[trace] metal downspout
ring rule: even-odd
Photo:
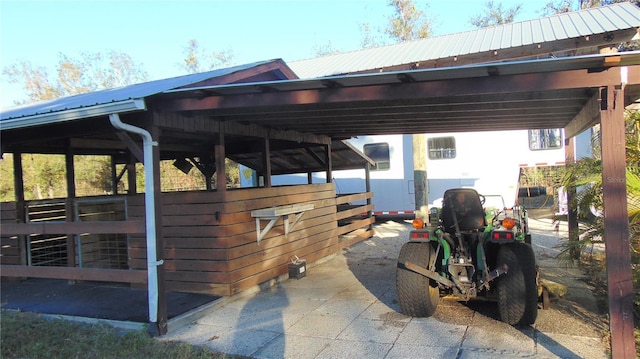
[[[151,134],[145,129],[126,124],[121,121],[118,114],[114,113],[109,115],[110,123],[117,129],[137,134],[141,136],[143,140],[143,147],[145,183],[145,213],[146,235],[147,252],[148,294],[149,321],[152,325],[157,323],[158,305],[158,285],[157,266],[163,263],[157,260],[156,241],[155,205],[154,190],[154,178],[153,147],[159,144],[153,141]]]

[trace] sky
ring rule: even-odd
[[[77,59],[84,53],[106,53],[112,50],[128,54],[147,71],[150,80],[173,77],[186,74],[178,65],[185,56],[184,50],[190,39],[196,39],[202,48],[211,51],[232,50],[234,65],[279,58],[286,62],[315,57],[317,49],[329,45],[334,49],[346,52],[360,49],[363,36],[359,26],[366,23],[374,31],[381,31],[394,11],[385,0],[148,0],[48,0],[0,0],[0,65],[1,69],[24,60],[30,61],[33,65],[47,68],[51,76],[62,54]],[[423,4],[429,4],[425,13],[433,19],[434,36],[475,29],[468,21],[473,16],[481,14],[485,6],[486,0],[415,0],[416,4],[424,10]],[[521,3],[522,9],[514,21],[523,21],[539,17],[546,0],[493,0],[507,9]],[[9,84],[4,76],[0,75],[0,107],[5,108],[27,97],[18,84]]]

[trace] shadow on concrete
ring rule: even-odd
[[[8,309],[45,314],[64,315],[91,318],[144,323],[148,323],[148,299],[146,290],[131,288],[127,285],[107,283],[81,282],[73,284],[66,280],[44,279],[37,279],[33,278],[19,281],[2,281],[0,285],[0,297],[2,309]],[[169,319],[185,313],[202,305],[215,300],[219,297],[209,295],[168,292],[167,298],[168,315]]]

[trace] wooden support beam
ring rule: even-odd
[[[24,185],[22,159],[22,153],[18,151],[13,153],[14,190],[16,203],[16,219],[18,223],[25,223],[26,221],[25,200]],[[19,242],[18,246],[20,253],[20,263],[26,265],[28,262],[28,256],[26,243],[26,239],[23,235],[19,235],[17,239]],[[6,234],[4,231],[0,230],[0,233]]]
[[[304,133],[296,131],[273,128],[268,128],[264,126],[253,124],[244,124],[230,120],[223,121],[203,114],[195,116],[186,116],[181,112],[164,114],[159,121],[159,126],[169,129],[177,129],[183,132],[187,127],[190,133],[201,133],[215,134],[219,133],[220,129],[224,128],[225,134],[235,136],[241,136],[261,138],[267,136],[271,139],[318,144],[327,144],[331,142],[331,138],[327,136]],[[161,109],[164,106],[160,105]]]
[[[216,175],[217,191],[226,191],[226,181],[227,183],[226,171],[225,156],[226,158],[225,149],[225,134],[221,127],[220,131],[218,135],[218,140],[215,146],[215,161]]]
[[[325,146],[326,150],[326,156],[325,158],[327,171],[326,169],[326,183],[331,183],[333,182],[332,173],[333,170],[332,165],[332,153],[331,155],[332,148],[331,144],[329,144]]]
[[[635,358],[634,318],[633,301],[634,296],[632,278],[626,184],[625,125],[623,114],[624,89],[612,86],[603,87],[603,97],[601,103],[602,157],[602,171],[604,214],[604,235],[605,239],[607,276],[612,356],[614,358]]]
[[[566,138],[572,138],[585,130],[597,124],[600,118],[600,93],[596,91],[590,99],[569,124],[565,128],[565,134]]]
[[[127,171],[127,181],[128,183],[127,194],[132,195],[137,193],[137,186],[136,165],[135,156],[129,151],[129,159],[126,165]]]
[[[132,154],[134,155],[138,162],[144,163],[144,157],[142,149],[138,145],[129,135],[127,132],[119,131],[115,133],[120,139],[127,147]]]
[[[264,171],[263,172],[264,183],[264,187],[271,188],[271,178],[272,174],[270,156],[271,158],[270,147],[270,139],[267,137],[265,137],[264,140],[263,164]]]
[[[304,149],[306,153],[307,153],[320,165],[325,166],[327,165],[326,161],[321,158],[313,151],[310,148],[306,147]]]
[[[597,71],[588,71],[587,69],[507,75],[435,80],[395,84],[391,92],[385,83],[366,86],[311,89],[283,92],[237,94],[233,96],[212,96],[201,98],[182,98],[165,101],[162,105],[167,111],[196,111],[218,109],[231,109],[236,108],[245,110],[253,108],[298,105],[313,105],[318,103],[320,98],[324,104],[332,103],[336,104],[369,101],[379,101],[404,100],[454,97],[468,95],[505,94],[530,91],[533,87],[539,91],[598,87],[611,82],[611,78],[620,79],[621,66]],[[628,67],[630,77],[640,67],[634,65]]]
[[[74,154],[73,149],[68,143],[67,145],[65,157],[67,196],[65,203],[65,220],[67,223],[71,223],[75,221],[75,206],[74,208],[76,194],[75,179],[75,175]],[[67,267],[76,267],[76,235],[72,233],[66,233]]]
[[[368,161],[365,166],[365,192],[367,193],[371,193],[372,195],[371,186],[371,180],[370,173],[371,165]],[[367,218],[373,219],[373,212],[370,208],[367,212]],[[368,197],[366,201],[367,206],[371,206],[372,204],[372,196]],[[373,229],[373,222],[371,222],[368,227],[368,228],[371,232]]]
[[[573,200],[576,195],[576,190],[575,186],[570,188],[565,188],[565,192],[567,197],[568,215],[567,214],[569,241],[579,241],[579,231],[577,213],[577,209],[572,206]],[[571,137],[566,139],[565,140],[565,162],[567,166],[575,163],[576,156],[575,153],[575,137]],[[578,260],[580,256],[580,251],[578,246],[571,246],[572,249],[570,253],[571,259]]]
[[[115,156],[111,155],[110,158],[110,163],[111,181],[112,193],[115,195],[119,194],[118,193],[118,184],[121,179],[123,176],[126,170],[126,165],[123,169],[120,174],[118,174]]]
[[[414,182],[413,186],[414,194],[415,209],[425,216],[428,212],[428,190],[427,167],[427,142],[425,134],[412,134],[412,150],[413,156],[412,160],[413,164],[413,178]]]

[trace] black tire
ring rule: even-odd
[[[498,308],[501,320],[506,323],[513,325],[523,326],[533,324],[537,317],[538,303],[538,296],[536,280],[536,272],[535,257],[532,248],[528,244],[520,243],[502,244],[498,250],[497,265],[507,264],[507,273],[502,275],[497,279],[496,283],[498,295]]]
[[[404,266],[404,262],[408,261],[425,268],[428,268],[428,264],[435,252],[431,244],[427,243],[408,242],[403,245],[400,251],[396,275],[396,286],[398,298],[402,313],[409,316],[416,317],[429,317],[434,314],[440,299],[439,290],[436,282],[422,275],[407,269]]]

